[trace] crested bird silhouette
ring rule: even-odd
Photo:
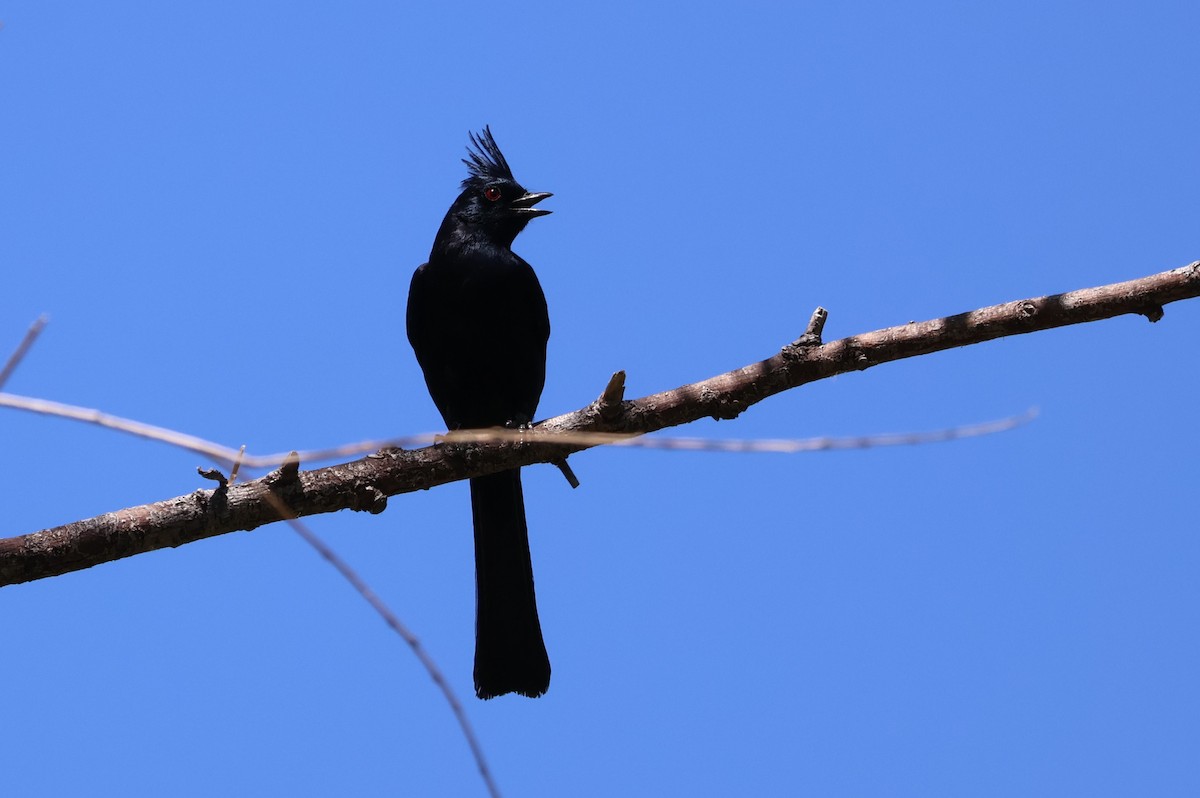
[[[544,384],[549,322],[545,297],[533,268],[510,249],[515,238],[532,219],[551,212],[534,207],[552,194],[528,192],[516,179],[487,126],[480,134],[470,134],[468,175],[437,232],[429,258],[413,275],[408,299],[407,332],[431,395],[449,430],[502,426],[515,427],[531,424]],[[476,642],[474,681],[477,696],[486,699],[512,692],[531,697],[543,695],[549,687],[550,667],[538,617],[519,468],[470,479],[476,567]]]

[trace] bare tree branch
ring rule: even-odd
[[[802,337],[766,360],[686,386],[634,400],[621,400],[615,387],[590,406],[543,422],[517,443],[496,442],[473,445],[444,445],[409,451],[388,449],[352,462],[291,474],[281,468],[258,480],[206,490],[0,541],[0,586],[57,575],[128,556],[284,520],[274,501],[281,501],[295,518],[346,509],[382,512],[389,496],[533,463],[553,462],[596,443],[554,443],[554,432],[642,434],[704,418],[731,419],[764,398],[810,382],[888,362],[1000,338],[1129,314],[1140,314],[1155,322],[1162,317],[1164,304],[1200,296],[1200,260],[1185,267],[1126,282],[993,306],[944,318],[906,324],[822,344],[819,339],[824,314],[819,308]]]

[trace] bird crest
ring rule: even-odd
[[[462,187],[465,189],[479,181],[490,181],[500,179],[516,182],[507,161],[493,138],[489,126],[485,126],[481,134],[469,133],[472,147],[468,147],[469,158],[462,160],[468,169],[469,177],[463,180]]]

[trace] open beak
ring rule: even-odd
[[[554,195],[549,192],[529,192],[511,201],[509,207],[513,213],[525,217],[533,217],[547,215],[553,211],[532,207],[544,200]]]

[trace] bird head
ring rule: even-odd
[[[509,246],[518,234],[533,217],[548,215],[551,211],[533,207],[553,194],[548,192],[532,193],[516,181],[504,156],[496,144],[488,126],[479,134],[471,133],[467,159],[462,159],[468,170],[468,177],[461,182],[462,192],[447,215],[447,222],[453,217],[460,225],[488,236],[494,242]]]

